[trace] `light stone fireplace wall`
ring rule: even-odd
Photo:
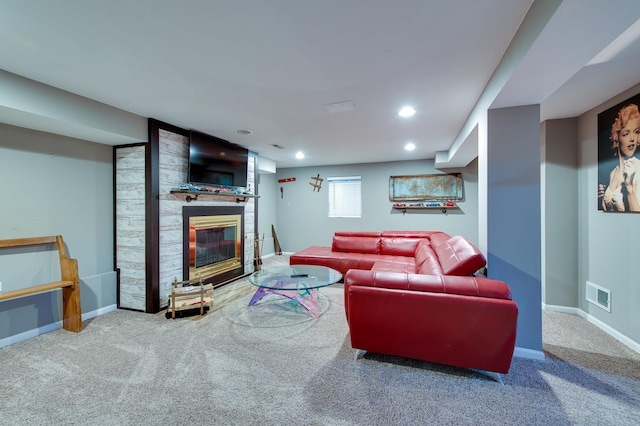
[[[184,195],[170,193],[171,189],[176,188],[187,181],[189,138],[181,135],[160,129],[159,158],[160,184],[160,288],[161,306],[166,306],[171,289],[171,283],[176,276],[178,280],[183,280],[183,236],[182,207],[186,205],[192,206],[237,206],[235,197],[200,196],[197,200],[186,203]],[[250,198],[239,204],[244,206],[244,257],[245,273],[253,272],[253,247],[255,224],[255,199]],[[255,157],[250,155],[248,167],[248,181],[252,188],[256,188],[255,177]]]
[[[117,148],[114,161],[115,173],[115,197],[116,235],[115,239],[116,253],[116,268],[120,271],[119,278],[119,307],[138,310],[145,310],[145,293],[146,271],[145,244],[145,145]]]
[[[182,207],[187,205],[192,206],[244,206],[244,274],[252,273],[254,268],[255,209],[256,203],[254,198],[248,198],[236,204],[236,197],[227,197],[211,195],[201,195],[196,201],[187,202],[185,195],[169,193],[173,189],[187,182],[189,141],[187,136],[159,129],[159,157],[158,161],[159,181],[159,286],[160,308],[166,307],[173,279],[183,280],[183,238]],[[115,217],[116,239],[116,267],[120,272],[119,307],[145,311],[147,297],[146,268],[151,267],[145,263],[146,242],[152,237],[145,234],[145,145],[132,147],[116,147],[115,153],[116,208]],[[251,188],[257,188],[256,174],[257,157],[250,153],[248,165],[248,182]]]

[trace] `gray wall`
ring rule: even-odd
[[[577,141],[577,118],[567,119],[546,121],[542,126],[543,184],[543,264],[543,302],[548,305],[578,308],[578,220],[578,164]]]
[[[640,298],[639,258],[636,244],[640,239],[640,215],[636,213],[606,213],[597,210],[597,142],[597,115],[634,95],[640,93],[640,84],[630,89],[582,115],[578,119],[578,142],[580,169],[579,176],[579,205],[578,224],[580,231],[579,240],[579,308],[588,314],[593,321],[602,323],[619,333],[625,338],[634,340],[636,349],[640,348],[640,312],[638,305]],[[586,280],[611,290],[611,309],[610,313],[586,301],[585,296]]]
[[[540,108],[537,105],[489,110],[488,114],[487,197],[487,235],[488,249],[487,260],[489,277],[502,280],[509,284],[514,300],[518,303],[519,313],[516,346],[534,351],[542,351],[541,290],[541,214],[540,163],[541,159],[540,142]]]
[[[503,229],[501,235],[489,234],[490,275],[497,272],[496,249],[508,251],[509,244],[522,239],[528,243],[514,246],[514,251],[541,252],[540,241],[544,241],[546,304],[579,308],[600,325],[638,345],[640,341],[640,315],[635,305],[640,298],[640,286],[636,270],[635,242],[640,236],[637,214],[606,214],[597,210],[597,114],[639,92],[639,84],[576,119],[577,137],[572,141],[572,120],[554,120],[543,125],[544,211],[544,229],[540,230],[540,207],[534,208],[536,196],[511,199],[511,192],[519,196],[535,190],[535,174],[540,154],[533,146],[520,140],[523,129],[533,125],[529,121],[501,137],[504,150],[512,150],[506,163],[514,165],[508,185],[498,188],[505,193],[503,208],[490,194],[489,213],[490,228]],[[78,259],[82,286],[83,315],[115,304],[115,275],[113,267],[112,147],[5,125],[0,125],[0,238],[63,234],[71,256]],[[474,162],[462,170],[445,170],[463,172],[466,198],[459,211],[451,210],[445,215],[437,211],[400,212],[392,209],[388,196],[388,176],[439,173],[430,160],[407,162],[281,169],[275,174],[260,174],[258,228],[266,237],[262,254],[272,253],[271,224],[275,225],[283,250],[291,253],[311,245],[329,245],[335,230],[434,229],[465,236],[478,243],[478,199],[477,166]],[[0,343],[8,337],[53,324],[60,319],[60,296],[55,292],[0,303]],[[326,179],[320,192],[313,192],[308,182],[319,173],[325,179],[329,176],[361,175],[363,179],[363,217],[359,219],[328,219]],[[512,263],[527,280],[507,278],[521,307],[520,325],[532,329],[528,331],[519,330],[519,338],[539,335],[541,298],[534,265]],[[55,259],[37,269],[30,263],[16,262],[13,255],[0,255],[0,279],[5,290],[45,281],[59,273]],[[612,290],[611,314],[584,300],[586,280]],[[577,204],[571,191],[576,174],[572,168],[572,143],[577,143]],[[296,177],[296,182],[278,184],[277,178]],[[519,347],[535,347],[538,342],[534,336],[532,346],[518,340]],[[534,283],[522,289],[521,283],[528,280]],[[506,232],[505,224],[514,227],[513,232]],[[284,191],[284,198],[280,198],[280,186]],[[562,209],[553,207],[564,202]]]
[[[446,170],[447,173],[456,172],[463,173],[465,200],[458,203],[461,208],[457,210],[449,210],[445,215],[439,210],[416,210],[403,212],[392,208],[392,203],[389,199],[389,176],[443,173],[443,171],[435,169],[433,160],[412,161],[367,164],[279,169],[277,173],[277,179],[296,177],[296,182],[278,183],[276,187],[269,186],[270,193],[261,190],[261,197],[276,197],[277,222],[276,227],[278,238],[284,252],[295,252],[312,245],[330,246],[334,231],[342,230],[380,231],[385,230],[437,230],[446,232],[452,235],[464,235],[476,244],[478,242],[477,162],[473,162],[464,169]],[[328,218],[328,205],[327,178],[338,176],[362,176],[362,217],[357,219],[351,218]],[[319,175],[325,179],[319,192],[315,192],[309,184],[311,177]],[[281,198],[279,187],[283,187],[283,197]]]
[[[116,306],[116,278],[113,267],[113,192],[112,147],[6,125],[0,125],[0,217],[0,239],[54,235],[63,235],[69,256],[78,260],[81,283],[82,314]],[[61,320],[60,312],[61,304],[59,291],[0,302],[0,343],[10,337],[41,328],[55,327],[55,322]],[[50,252],[47,267],[39,265],[46,255],[27,263],[17,259],[18,252],[0,252],[0,279],[3,283],[3,290],[10,290],[60,279],[57,251]]]

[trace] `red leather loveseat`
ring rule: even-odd
[[[310,264],[327,266],[344,273],[344,295],[346,316],[350,331],[351,344],[354,349],[423,360],[431,362],[498,373],[508,373],[515,345],[518,310],[507,284],[502,281],[472,276],[487,263],[481,252],[464,237],[433,231],[385,231],[381,232],[335,232],[331,247],[313,246],[291,255],[290,264]]]

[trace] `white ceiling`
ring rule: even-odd
[[[541,104],[542,120],[576,116],[640,82],[639,0],[564,0],[556,10],[557,1],[505,0],[227,0],[110,0],[22,1],[0,0],[0,69],[145,117],[154,118],[187,129],[194,129],[232,141],[276,161],[278,168],[433,158],[438,151],[447,151],[470,137],[468,118],[481,98],[495,107]],[[0,107],[0,122],[30,127],[24,114]],[[88,125],[85,137],[79,128],[71,135],[102,143],[115,143]],[[629,28],[617,44],[625,48],[609,52],[605,62],[586,65]],[[323,105],[351,101],[356,109],[329,114]],[[397,117],[399,107],[412,104],[418,112],[411,120]],[[525,17],[531,5],[539,11],[537,21]],[[409,140],[418,147],[411,153],[401,149]],[[237,134],[239,128],[254,131],[249,137]],[[293,157],[298,150],[307,156],[300,162]],[[536,23],[542,32],[529,30]],[[57,125],[50,132],[64,133]],[[493,81],[493,92],[484,89]],[[40,130],[47,123],[33,123]],[[497,70],[505,70],[499,79]]]

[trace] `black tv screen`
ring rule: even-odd
[[[191,130],[190,135],[189,160],[189,171],[188,175],[189,183],[196,185],[210,185],[236,187],[246,188],[247,182],[248,149],[219,138]]]

